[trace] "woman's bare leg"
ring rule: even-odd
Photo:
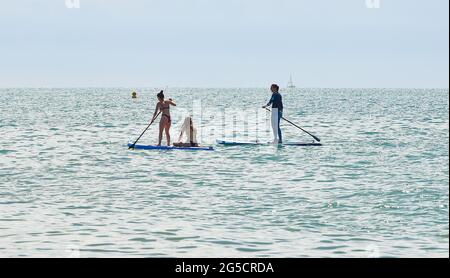
[[[171,124],[169,121],[166,125],[165,130],[166,135],[167,143],[168,146],[172,146],[170,144],[170,130]]]
[[[159,132],[158,145],[156,146],[161,146],[162,139],[164,127],[164,124],[163,119],[160,123],[159,128]]]

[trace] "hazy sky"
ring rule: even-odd
[[[380,0],[380,7],[369,9],[365,0],[80,0],[80,9],[68,9],[65,0],[0,0],[0,87],[82,87],[91,86],[158,87],[173,86],[208,87],[261,87],[276,82],[285,86],[291,73],[298,87],[449,87],[449,0]]]

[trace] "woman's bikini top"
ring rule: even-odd
[[[167,104],[167,106],[163,106],[167,103],[162,103],[160,106],[160,108],[162,111],[168,109],[170,109],[170,104]]]
[[[162,116],[164,116],[168,118],[170,123],[171,119],[170,114],[166,114],[165,115],[164,110],[170,111],[170,104],[167,104],[167,106],[163,106],[166,104],[164,103],[163,102],[160,106],[160,110],[162,111]]]

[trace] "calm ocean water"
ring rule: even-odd
[[[139,99],[130,99],[131,89],[0,89],[0,257],[232,257],[449,257],[449,90],[307,89],[284,91],[285,117],[321,138],[325,146],[311,148],[266,146],[236,147],[216,147],[215,138],[225,138],[270,140],[270,131],[266,130],[268,115],[260,108],[270,96],[267,89],[169,89],[166,94],[175,99],[179,105],[171,110],[173,117],[172,137],[176,137],[183,118],[191,112],[201,131],[201,140],[206,145],[214,145],[215,152],[151,151],[128,151],[126,142],[137,138],[148,123],[156,101],[156,89],[138,89]],[[283,122],[286,141],[312,141],[307,135]],[[156,124],[144,136],[141,143],[155,144]]]

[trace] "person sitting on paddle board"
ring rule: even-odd
[[[170,131],[171,123],[170,106],[176,106],[176,103],[170,98],[166,101],[165,98],[163,91],[161,91],[161,92],[157,94],[158,102],[156,106],[154,114],[153,113],[153,121],[157,116],[158,111],[160,111],[162,115],[160,122],[159,129],[159,134],[158,145],[156,146],[161,146],[161,143],[164,130],[165,132],[167,141],[167,145],[170,146]]]
[[[276,143],[280,144],[283,142],[282,139],[282,134],[280,126],[280,122],[282,117],[283,109],[282,95],[279,92],[279,86],[276,84],[272,84],[271,87],[272,95],[270,100],[268,104],[264,106],[263,107],[263,108],[267,108],[268,106],[272,105],[272,126],[274,139],[273,143],[276,144]]]
[[[197,130],[194,125],[193,122],[192,117],[186,117],[182,126],[181,129],[180,135],[178,141],[180,143],[174,143],[174,146],[179,147],[197,147],[199,146],[197,140]],[[186,140],[184,144],[182,140],[183,135],[186,135]]]

